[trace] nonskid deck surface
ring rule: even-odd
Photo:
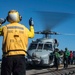
[[[29,67],[26,71],[26,75],[75,75],[75,65],[69,65],[67,69],[65,69],[64,70],[63,65],[60,65],[59,69],[57,71],[55,67],[50,67],[52,68],[48,67],[43,67],[45,68],[37,67],[32,68],[34,67],[30,67],[30,70]]]
[[[36,66],[38,67],[33,67],[29,66],[26,70],[26,75],[75,75],[75,65],[69,65],[67,69],[65,69],[64,70],[63,65],[60,65],[59,69],[57,71],[55,67],[40,67]],[[1,64],[0,66],[0,75],[1,75]],[[12,74],[11,73],[11,75],[12,75]]]

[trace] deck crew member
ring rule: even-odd
[[[68,64],[69,62],[68,61],[70,54],[69,50],[67,49],[69,48],[65,48],[64,57],[64,68],[68,68]]]
[[[60,59],[59,49],[57,48],[56,47],[54,54],[55,58],[54,62],[55,64],[56,70],[58,70]]]
[[[25,58],[26,53],[25,51],[27,50],[28,42],[28,38],[33,38],[34,36],[34,28],[32,20],[32,18],[29,19],[30,30],[23,25],[19,23],[22,19],[21,15],[17,12],[19,11],[13,10],[12,10],[8,12],[7,18],[6,18],[9,23],[10,24],[5,25],[2,27],[0,27],[0,36],[3,36],[2,51],[3,52],[2,59],[1,71],[1,75],[11,75],[12,72],[13,74],[14,75],[26,75],[26,69],[25,71],[26,67]]]

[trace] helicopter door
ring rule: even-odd
[[[52,64],[53,64],[54,60],[53,51],[52,47],[53,49],[52,44],[53,43],[45,43],[44,46],[45,51],[46,50],[50,50],[51,51],[49,55],[49,65]]]

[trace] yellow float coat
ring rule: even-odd
[[[2,47],[3,55],[7,56],[14,55],[26,55],[25,51],[27,50],[28,42],[28,38],[33,38],[34,36],[34,27],[32,26],[30,26],[30,30],[23,25],[19,23],[10,23],[12,24],[8,24],[0,28],[0,36],[3,36],[3,40]]]

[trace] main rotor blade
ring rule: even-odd
[[[74,15],[75,14],[61,12],[53,12],[41,11],[37,11],[37,13],[40,19],[45,27],[46,30],[50,30],[60,23],[66,20],[67,19],[68,19]]]
[[[75,34],[58,34],[61,35],[68,35],[73,36],[74,35],[75,37]]]
[[[75,36],[75,34],[64,34],[52,31],[37,31],[39,32],[35,32],[35,34],[45,34],[56,35],[66,35]]]

